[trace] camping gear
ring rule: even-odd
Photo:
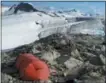
[[[23,53],[25,54],[20,54],[18,58],[17,56],[16,67],[18,70],[19,70],[21,78],[24,80],[48,80],[48,79],[50,72],[48,67],[46,63],[42,61],[33,55],[29,53]]]

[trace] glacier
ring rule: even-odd
[[[76,13],[75,16],[73,16],[75,12],[73,13],[71,12],[70,14],[72,13],[72,15],[67,15],[69,14],[63,13],[64,17],[60,14],[58,13],[56,14],[60,16],[58,17],[54,16],[50,16],[49,13],[46,14],[42,12],[36,11],[38,12],[23,12],[19,11],[18,14],[13,14],[14,8],[10,11],[3,11],[2,18],[2,50],[12,49],[17,47],[20,46],[31,43],[35,41],[40,39],[41,38],[46,37],[52,34],[57,33],[74,34],[78,33],[89,34],[104,34],[103,30],[104,25],[102,24],[100,19],[95,18],[92,20],[86,20],[76,21],[76,18],[80,17],[81,18],[89,18],[91,17],[82,16],[82,14]],[[72,20],[73,19],[75,20]]]

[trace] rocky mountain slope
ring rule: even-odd
[[[82,34],[77,35],[73,34],[70,35],[54,34],[44,38],[43,38],[30,44],[25,45],[17,48],[13,50],[6,52],[2,52],[2,58],[1,56],[2,65],[1,63],[2,77],[2,83],[38,83],[35,81],[36,82],[28,81],[22,81],[19,76],[19,72],[16,69],[14,65],[15,65],[16,57],[22,52],[26,52],[31,53],[43,60],[48,64],[50,68],[54,69],[58,72],[55,74],[50,76],[48,83],[105,83],[105,75],[106,71],[105,66],[106,65],[105,60],[106,57],[105,52],[105,47],[104,38],[105,37],[101,36],[82,35]]]

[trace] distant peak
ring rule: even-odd
[[[69,11],[77,12],[79,10],[73,9]]]
[[[13,11],[13,13],[15,13],[16,14],[18,11],[31,12],[31,11],[35,12],[35,11],[38,11],[37,9],[34,8],[34,6],[31,4],[30,3],[21,2],[18,4],[17,5],[15,4],[9,9],[9,11]],[[14,11],[13,10],[14,10]]]

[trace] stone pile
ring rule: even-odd
[[[19,54],[21,51],[30,53],[29,52],[33,54],[43,60],[48,64],[51,69],[55,69],[57,72],[57,74],[55,75],[51,75],[49,80],[48,83],[87,83],[105,83],[105,75],[106,71],[105,66],[106,65],[105,60],[106,57],[105,52],[105,45],[101,44],[104,42],[104,37],[100,36],[82,35],[81,34],[77,35],[67,35],[58,34],[54,34],[44,38],[43,38],[38,41],[32,43],[28,45],[22,46],[11,51],[3,53],[2,54],[1,60],[2,60],[2,83],[24,83],[20,78],[18,72],[19,71],[14,71],[15,70],[14,65],[16,58]],[[9,72],[9,68],[12,68],[12,72],[13,71],[15,72],[8,73],[7,71],[3,71],[3,70],[7,69]],[[25,82],[26,83],[30,83],[29,81],[27,82]],[[18,81],[13,81],[16,80]],[[69,81],[71,82],[68,82]]]

